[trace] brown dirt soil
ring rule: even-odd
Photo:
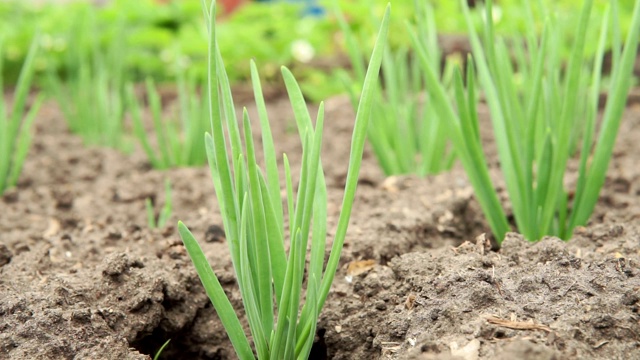
[[[517,234],[509,234],[500,251],[491,251],[482,234],[488,229],[463,172],[457,167],[447,173],[422,179],[409,176],[384,179],[371,153],[366,151],[358,193],[339,272],[320,319],[313,359],[640,359],[640,169],[636,162],[640,147],[640,107],[632,105],[627,109],[607,181],[591,222],[566,243],[554,238],[528,244]],[[182,219],[196,235],[237,309],[241,305],[207,168],[179,169],[163,172],[151,170],[140,150],[129,157],[110,149],[84,147],[80,139],[69,134],[57,108],[50,104],[43,109],[36,125],[37,135],[18,187],[0,198],[0,359],[149,359],[167,338],[172,340],[163,357],[169,359],[229,359],[236,358],[173,225],[157,231],[147,229],[144,202],[147,196],[163,204],[163,179],[172,179],[174,211],[170,224]],[[345,98],[334,98],[327,103],[325,146],[323,156],[329,189],[329,229],[335,228],[346,172],[353,114]],[[288,101],[280,99],[269,104],[278,151],[287,153],[297,169],[300,149]],[[496,187],[504,188],[496,173]]]

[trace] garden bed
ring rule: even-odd
[[[517,234],[509,234],[500,251],[494,251],[483,234],[489,230],[462,169],[456,165],[452,171],[423,179],[412,176],[384,178],[371,152],[366,150],[354,208],[338,274],[321,315],[313,359],[621,359],[640,358],[640,167],[636,166],[640,147],[640,106],[631,102],[625,114],[607,180],[589,226],[578,229],[568,244],[554,238],[528,244]],[[174,226],[179,218],[192,229],[238,311],[241,307],[208,168],[175,169],[164,172],[152,170],[140,149],[130,157],[110,149],[85,147],[77,136],[70,135],[57,107],[48,103],[38,115],[35,139],[18,187],[5,193],[0,202],[0,359],[146,359],[171,339],[162,356],[168,359],[233,359],[235,355]],[[329,195],[329,236],[336,223],[346,174],[353,113],[346,97],[327,101],[323,155]],[[277,152],[287,152],[295,174],[300,164],[298,138],[287,99],[272,99],[268,105]],[[172,181],[174,211],[168,228],[148,230],[144,202],[149,196],[162,205],[165,177]],[[481,117],[488,130],[487,108],[480,107]],[[491,168],[496,169],[497,155],[490,149]],[[496,187],[504,188],[496,174]]]

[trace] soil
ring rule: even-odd
[[[516,233],[509,233],[500,250],[492,250],[484,233],[489,230],[463,171],[457,166],[449,172],[425,178],[407,176],[384,178],[369,149],[365,154],[357,197],[339,271],[320,319],[312,359],[640,359],[640,169],[636,162],[640,147],[640,106],[628,105],[605,186],[589,225],[578,229],[569,243],[552,237],[530,244]],[[172,339],[162,356],[166,359],[235,359],[231,346],[174,228],[179,218],[193,230],[237,310],[241,307],[208,168],[183,168],[163,172],[152,170],[140,149],[128,156],[111,149],[86,147],[78,137],[70,134],[55,104],[45,105],[36,123],[36,136],[18,187],[0,198],[0,359],[149,359],[167,339]],[[333,98],[326,103],[325,145],[322,153],[329,190],[329,229],[335,228],[346,172],[353,117],[347,98]],[[295,170],[299,165],[299,143],[288,101],[282,98],[270,100],[269,111],[278,152],[287,152]],[[158,206],[164,202],[164,178],[170,178],[173,190],[173,213],[169,227],[148,229],[144,201],[150,197]],[[494,178],[508,209],[503,185],[496,170]],[[489,150],[492,167],[496,166],[495,150]],[[480,107],[482,120],[487,121],[487,109]]]

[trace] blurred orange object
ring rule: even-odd
[[[229,14],[236,10],[243,2],[246,2],[243,0],[218,0],[222,5],[224,9],[224,13]]]
[[[222,4],[224,14],[229,14],[236,10],[243,3],[247,1],[243,0],[216,0],[219,1],[217,2]],[[172,0],[156,0],[154,1],[158,4],[166,4],[170,2]]]

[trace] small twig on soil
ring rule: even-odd
[[[491,316],[486,319],[489,323],[508,328],[518,330],[540,330],[548,332],[553,332],[550,328],[544,325],[527,322],[515,321],[506,320]]]
[[[577,280],[567,288],[562,295],[562,297],[565,297],[567,294],[575,284],[577,284],[578,281]]]
[[[635,338],[638,338],[638,334],[631,328],[626,326],[619,325],[616,327],[621,328],[627,330],[633,334]]]
[[[500,296],[504,298],[504,295],[501,289],[500,284],[500,283],[496,281],[497,282],[494,282],[495,285],[500,295]]]
[[[397,353],[401,348],[401,343],[395,342],[383,342],[381,343],[382,347],[382,356],[388,356],[394,353]]]
[[[412,293],[410,293],[407,298],[405,302],[405,307],[408,311],[409,310],[413,309],[416,302],[417,297],[416,294]]]
[[[608,343],[610,342],[608,341],[602,341],[602,342],[594,346],[593,345],[593,349],[597,349],[603,346]]]

